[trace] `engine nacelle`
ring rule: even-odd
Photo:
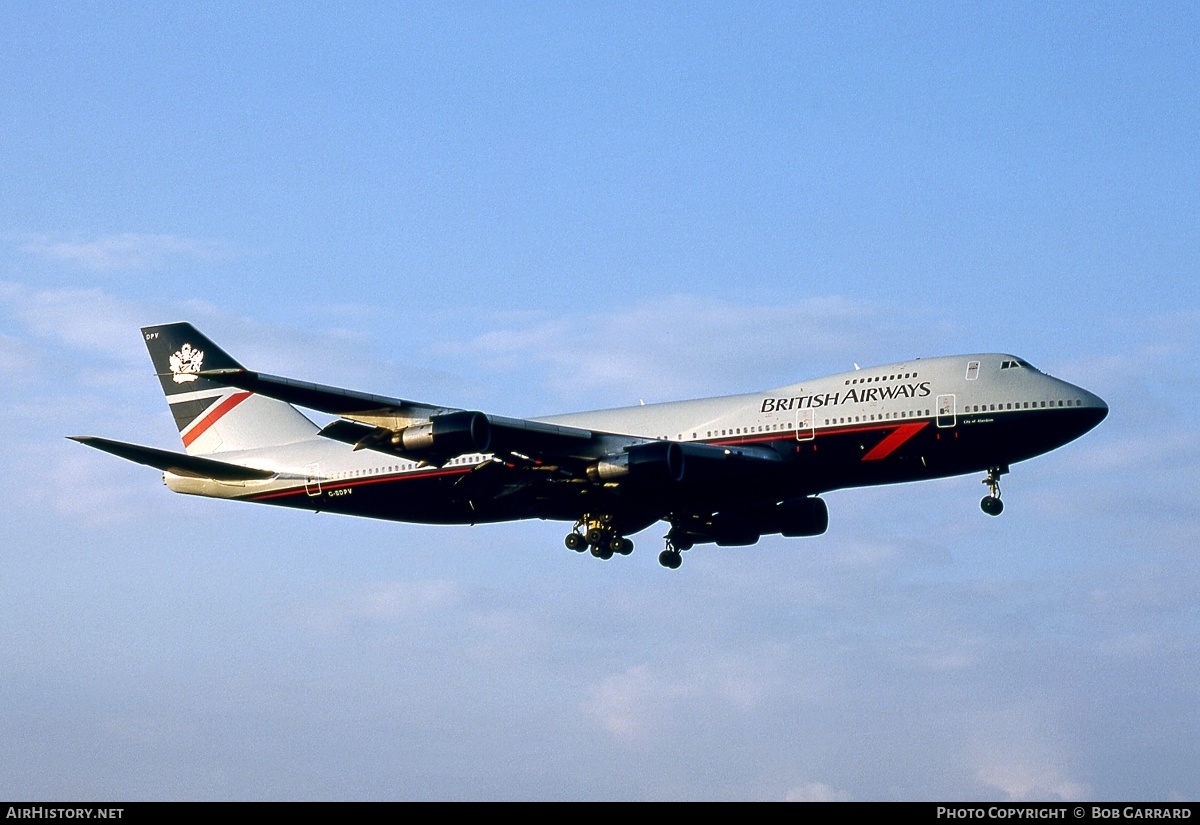
[[[761,538],[760,534],[749,528],[743,528],[741,529],[731,529],[714,534],[715,542],[718,546],[728,547],[733,546],[747,546],[756,544]]]
[[[619,455],[607,457],[588,467],[587,472],[588,478],[594,481],[613,481],[628,479],[637,481],[678,483],[683,480],[685,469],[684,451],[679,443],[663,441],[636,445]]]
[[[625,453],[607,457],[590,466],[586,472],[592,481],[615,481],[627,478],[656,482],[692,485],[703,485],[715,482],[727,484],[734,483],[747,471],[758,474],[764,466],[782,461],[778,453],[760,448],[730,447],[671,441],[656,441],[630,447]]]
[[[393,445],[405,452],[426,452],[444,455],[457,455],[467,453],[486,453],[490,451],[492,428],[487,416],[481,412],[461,411],[432,417],[428,422],[408,427],[394,434],[391,439]]]
[[[676,548],[685,549],[699,543],[715,543],[720,546],[738,546],[753,545],[764,535],[781,534],[785,537],[800,537],[822,535],[828,527],[828,510],[824,500],[814,497],[804,497],[789,500],[772,507],[747,511],[734,511],[718,513],[709,518],[686,524],[672,529],[670,537]]]
[[[780,454],[768,449],[737,446],[721,446],[692,443],[682,443],[681,448],[686,465],[686,474],[682,481],[690,485],[735,485],[748,476],[760,477],[764,470],[769,470],[774,466],[782,466]]]
[[[778,531],[785,537],[804,537],[821,535],[827,531],[829,518],[827,506],[821,498],[807,497],[782,502],[776,509],[778,520]]]

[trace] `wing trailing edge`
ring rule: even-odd
[[[204,370],[197,374],[201,377],[224,385],[236,387],[299,406],[349,418],[384,418],[407,422],[423,421],[433,416],[456,411],[452,408],[439,407],[406,400],[334,387],[237,368]]]
[[[526,420],[492,416],[477,411],[457,411],[432,417],[422,422],[397,429],[366,424],[359,421],[342,419],[331,423],[318,432],[320,436],[350,444],[356,449],[369,449],[429,463],[440,463],[457,455],[473,453],[496,453],[516,456],[528,460],[595,459],[611,448],[604,445],[606,435],[587,430]]]
[[[614,438],[627,444],[628,438],[586,429],[494,415],[344,389],[236,368],[200,371],[202,378],[343,418],[321,429],[318,435],[353,445],[355,449],[368,449],[435,464],[463,453],[503,452],[528,457],[595,459],[621,447],[609,443]]]

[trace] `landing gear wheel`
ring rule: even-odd
[[[606,545],[593,545],[591,548],[591,554],[595,557],[604,560],[612,559],[613,551]]]
[[[1001,495],[999,480],[1001,475],[1009,471],[1007,466],[990,467],[987,476],[982,482],[988,487],[989,495],[981,500],[980,504],[982,511],[992,517],[1000,515],[1003,510],[1003,504],[1000,499]]]
[[[566,547],[571,550],[578,552],[583,552],[587,547],[587,542],[583,535],[573,531],[566,536],[564,542]]]
[[[614,536],[609,543],[609,549],[613,552],[620,555],[627,556],[633,552],[633,542],[626,538],[619,536]]]
[[[678,569],[682,562],[681,556],[679,552],[674,550],[663,550],[659,556],[659,561],[661,565],[669,569]]]

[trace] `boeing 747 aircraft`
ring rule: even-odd
[[[165,485],[175,492],[400,521],[467,525],[538,517],[574,523],[564,542],[568,548],[604,559],[633,552],[630,536],[661,520],[670,524],[660,564],[678,569],[682,552],[698,544],[750,545],[764,535],[816,536],[828,529],[828,510],[821,495],[831,490],[983,472],[988,490],[980,505],[992,517],[1002,513],[999,480],[1011,465],[1060,447],[1096,427],[1109,412],[1103,400],[1084,389],[1042,373],[1020,358],[999,353],[921,359],[808,380],[764,392],[521,420],[326,386],[249,371],[188,323],[146,327],[142,332],[187,454],[89,436],[74,440],[162,471]],[[338,417],[321,428],[299,412],[296,405]]]

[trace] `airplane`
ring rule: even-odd
[[[986,472],[981,510],[994,517],[1003,511],[999,481],[1010,465],[1054,450],[1098,426],[1109,407],[1095,394],[1039,371],[1022,359],[1008,354],[976,354],[914,360],[817,378],[762,392],[524,419],[347,390],[248,370],[188,323],[148,326],[141,331],[185,448],[184,454],[97,437],[71,436],[75,441],[160,470],[166,486],[174,492],[405,522],[475,524],[535,518],[573,522],[565,547],[604,559],[633,552],[632,536],[660,520],[669,524],[659,561],[665,568],[678,569],[682,552],[700,544],[749,546],[765,535],[814,536],[825,533],[830,515],[822,494],[841,489]],[[322,427],[311,421],[296,406],[337,417]]]

